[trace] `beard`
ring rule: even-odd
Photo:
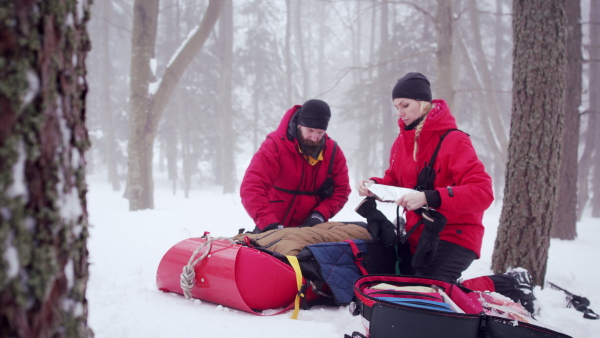
[[[310,156],[315,159],[317,159],[323,147],[325,138],[324,137],[320,140],[315,142],[315,141],[304,139],[300,130],[298,130],[297,138],[301,149],[303,153]]]

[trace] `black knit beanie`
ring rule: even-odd
[[[327,103],[321,100],[316,99],[312,99],[305,102],[300,109],[298,120],[298,124],[302,126],[310,128],[326,130],[330,119],[331,115],[330,109]]]
[[[430,83],[426,77],[422,74],[417,72],[411,72],[399,79],[393,89],[392,94],[392,99],[401,98],[405,98],[430,102],[432,101],[432,96],[430,87]]]

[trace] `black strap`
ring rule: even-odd
[[[424,223],[422,218],[408,231],[407,231],[405,235],[400,237],[400,241],[403,245],[406,241],[410,236],[420,225]]]
[[[443,141],[448,134],[453,131],[457,131],[459,129],[450,129],[447,131],[441,136],[437,146],[433,153],[428,165],[429,167],[433,167],[433,165],[437,157],[437,155],[441,147]]]
[[[337,146],[337,142],[334,141],[334,145],[332,151],[331,160],[328,169],[327,175],[328,177],[332,175],[333,166],[337,149],[338,145]]]
[[[281,191],[291,194],[296,195],[315,195],[318,193],[315,191],[308,191],[290,190],[286,189],[273,185],[274,188]]]

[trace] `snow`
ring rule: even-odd
[[[35,97],[39,92],[39,79],[35,72],[31,71],[33,70],[28,70],[25,75],[26,75],[26,79],[28,83],[28,88],[23,97],[22,102],[23,102],[22,106],[24,107],[28,105]]]
[[[6,240],[6,249],[3,256],[4,260],[8,263],[7,273],[7,277],[10,279],[14,278],[17,276],[19,269],[19,258],[17,249],[12,245],[12,239],[10,242],[9,239],[13,236],[9,236]]]
[[[25,167],[26,155],[25,148],[23,140],[18,140],[18,157],[17,161],[13,164],[12,171],[12,177],[13,181],[6,191],[7,197],[12,198],[19,196],[23,196],[24,199],[27,200],[29,196],[27,187],[25,185]]]
[[[150,58],[150,62],[149,64],[151,71],[152,76],[156,76],[157,61],[156,58],[152,58],[151,60]]]
[[[160,177],[155,178],[155,210],[128,212],[128,201],[122,197],[122,192],[113,192],[103,175],[88,175],[88,208],[91,225],[89,243],[90,276],[87,292],[89,307],[89,324],[97,337],[171,337],[184,336],[223,337],[242,336],[249,338],[342,337],[355,331],[365,332],[361,318],[352,316],[347,307],[314,307],[309,310],[301,310],[297,320],[290,319],[292,311],[272,316],[259,316],[199,300],[187,300],[183,296],[159,291],[155,282],[157,266],[168,249],[183,239],[202,236],[208,230],[213,237],[236,235],[239,228],[253,228],[252,222],[245,212],[237,193],[224,195],[219,187],[193,191],[187,200],[181,191],[173,195],[169,184]],[[600,241],[600,222],[598,218],[584,217],[577,227],[578,237],[575,241],[551,240],[546,279],[578,295],[587,297],[591,303],[590,308],[600,313],[600,296],[597,285],[600,275],[595,260],[599,254],[596,246]],[[541,308],[539,323],[575,337],[589,337],[598,336],[600,321],[584,319],[581,312],[568,308],[564,293],[547,287],[536,287],[534,292]],[[486,233],[481,257],[462,276],[468,278],[491,274],[490,265],[501,208],[501,202],[488,209],[484,218]],[[354,209],[361,199],[354,190],[347,205],[334,219],[340,221],[360,220]],[[379,207],[391,219],[396,210],[390,203]]]
[[[175,52],[171,57],[166,66],[168,68],[175,60],[189,41],[198,31],[201,25],[197,25],[191,30]]]
[[[155,95],[160,86],[162,79],[159,79],[153,82],[149,83],[149,86],[148,91],[150,95]]]

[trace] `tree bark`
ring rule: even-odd
[[[173,56],[172,61],[167,66],[164,74],[160,81],[153,82],[153,86],[158,87],[155,92],[149,90],[152,77],[150,71],[149,62],[153,58],[156,36],[158,8],[158,0],[136,0],[134,7],[134,20],[132,36],[131,86],[130,101],[131,108],[129,124],[128,165],[128,179],[126,196],[129,198],[129,210],[150,209],[154,208],[152,163],[153,151],[153,144],[159,122],[175,87],[195,55],[199,52],[214,26],[220,14],[223,2],[218,0],[210,0],[202,20],[197,30],[192,34],[178,54]]]
[[[558,199],[555,211],[554,223],[552,227],[552,238],[557,238],[565,240],[572,240],[576,238],[577,206],[577,187],[579,130],[580,123],[579,108],[581,104],[582,84],[582,46],[581,9],[580,1],[566,1],[565,11],[567,28],[566,49],[567,55],[565,104],[564,109],[565,113],[562,143],[562,158],[559,175]]]
[[[0,18],[0,52],[2,64],[0,68],[0,207],[0,337],[93,337],[87,321],[88,305],[86,297],[86,286],[88,278],[88,254],[87,250],[88,226],[84,153],[89,147],[88,133],[85,125],[87,84],[85,63],[90,44],[86,28],[89,17],[89,2],[82,0],[76,5],[68,6],[63,1],[34,0],[26,1],[3,2]]]
[[[562,135],[564,119],[565,67],[566,62],[565,33],[565,1],[525,0],[513,0],[513,90],[512,113],[505,193],[501,217],[492,260],[492,268],[495,273],[505,273],[509,268],[523,267],[532,273],[534,285],[543,285],[546,272],[551,227],[553,221],[557,195]]]

